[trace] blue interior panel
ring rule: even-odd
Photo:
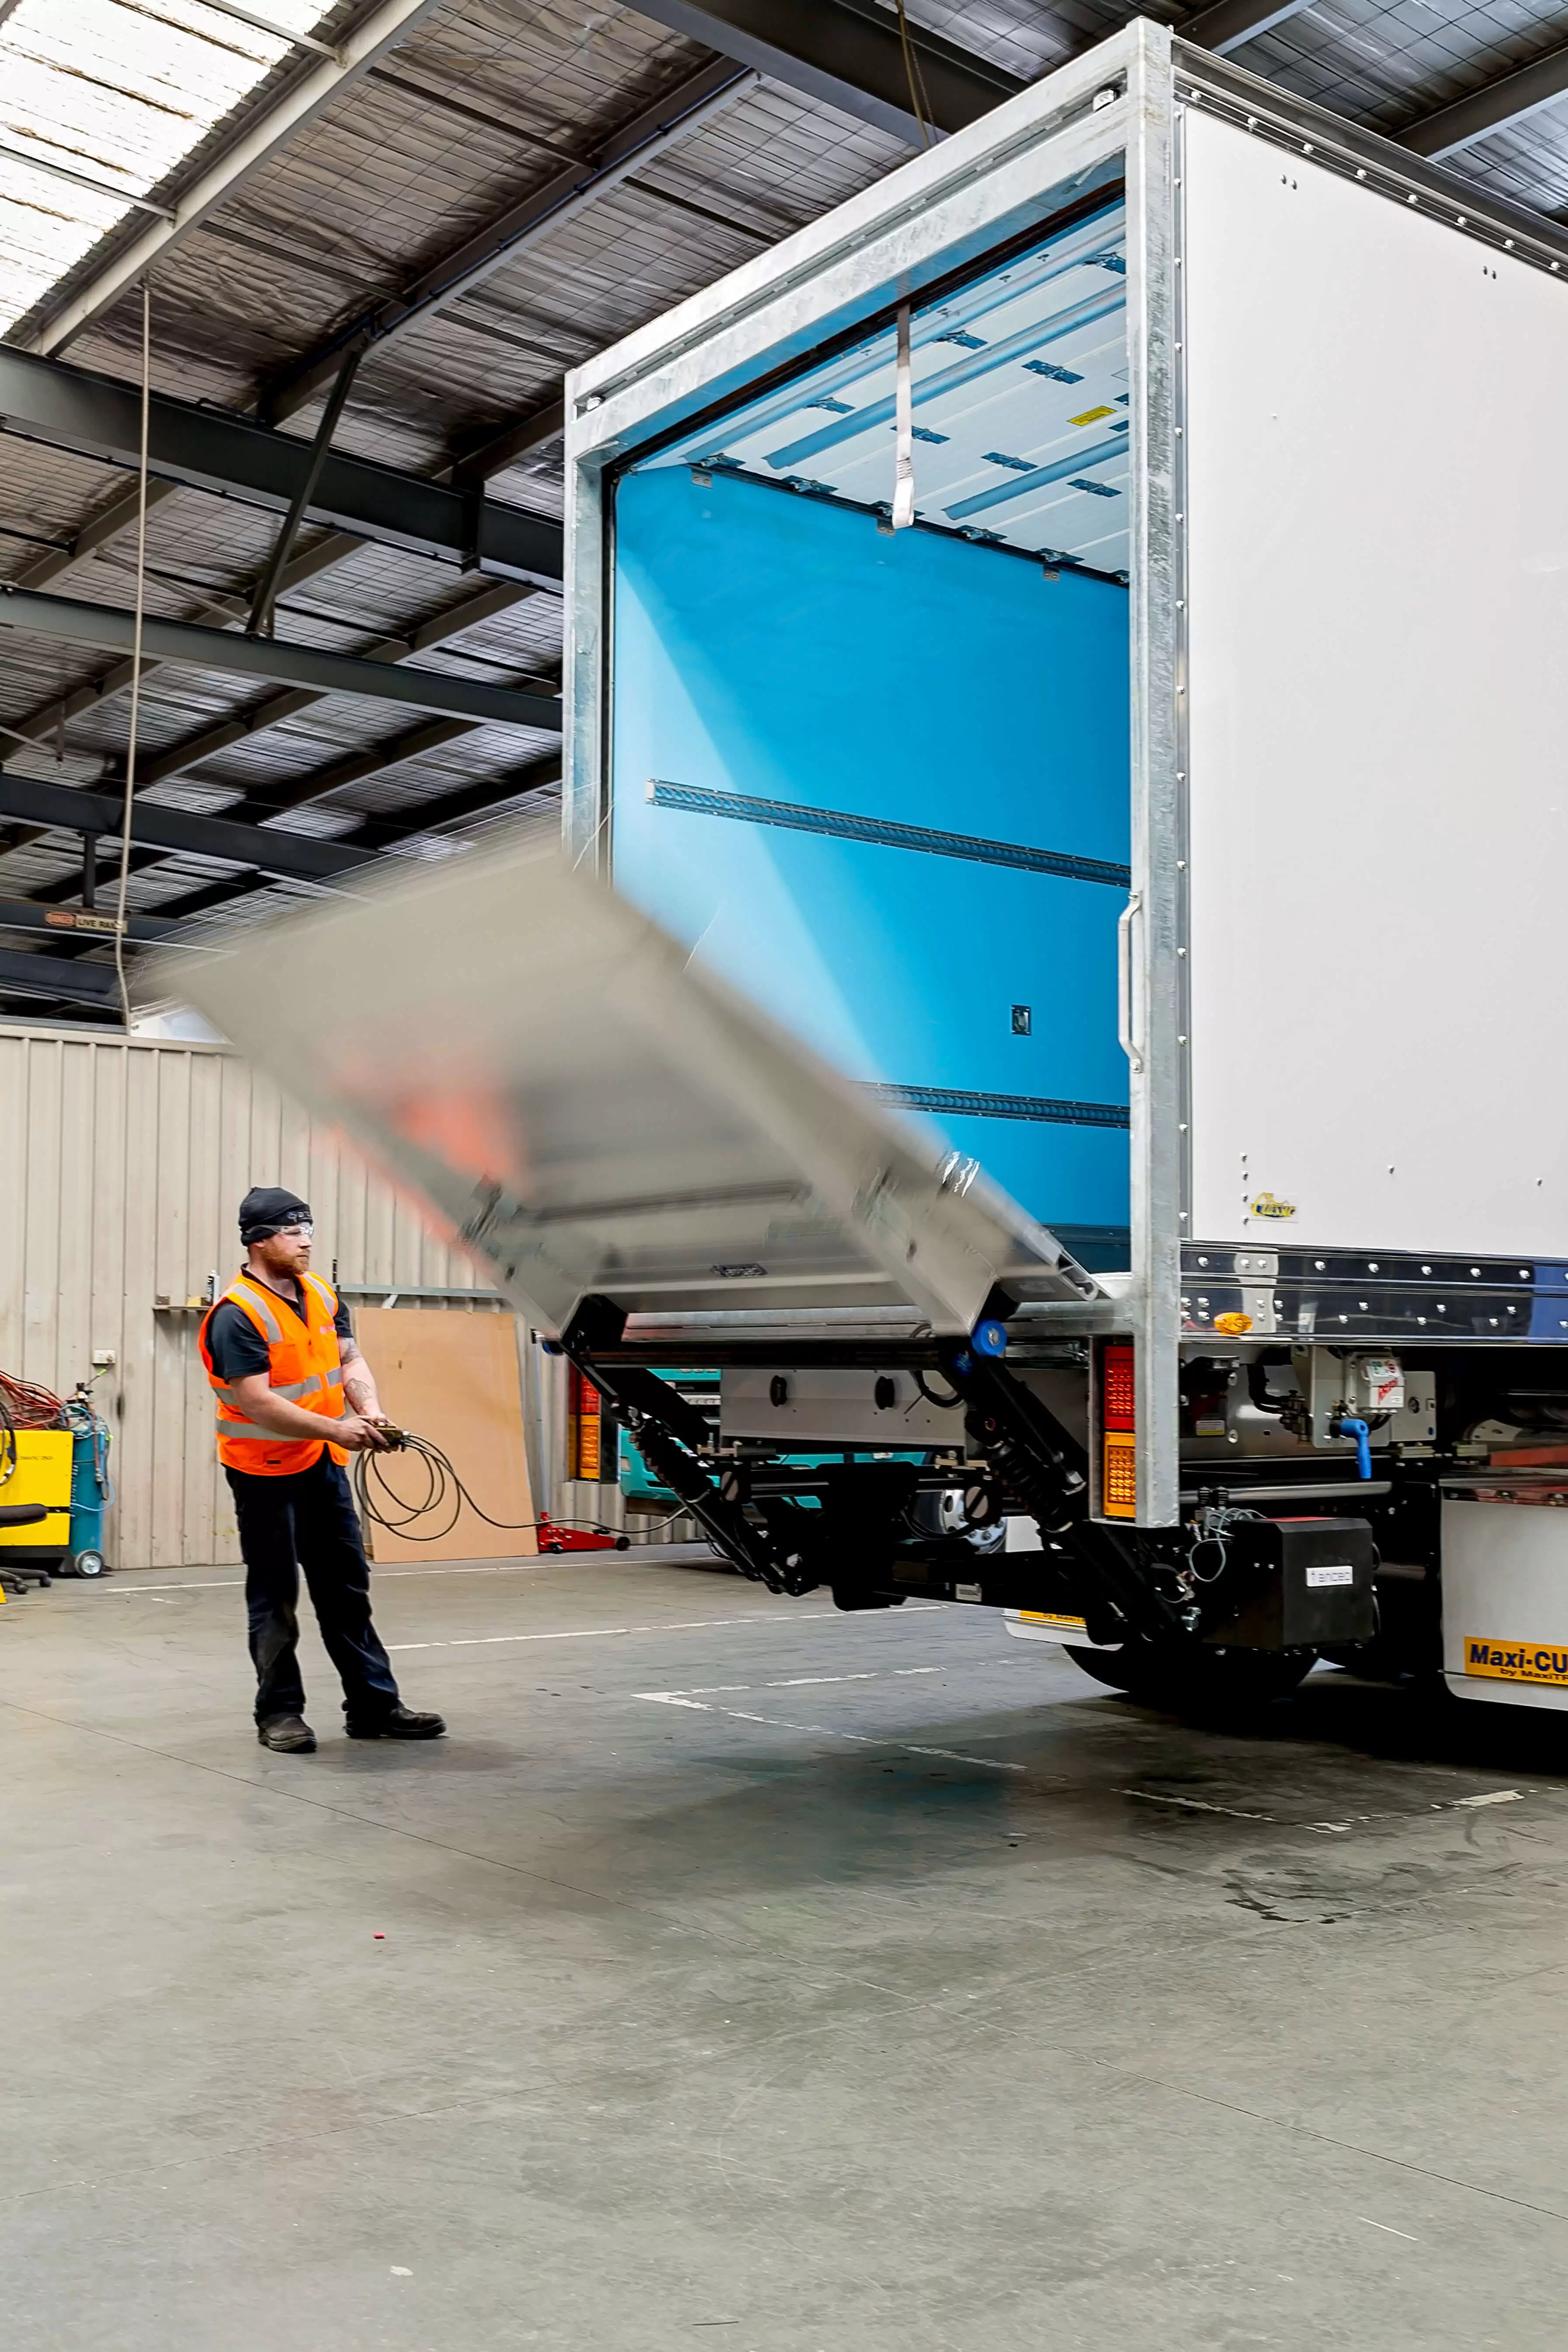
[[[928,1114],[949,1138],[1045,1222],[1116,1227],[1127,1223],[1126,1065],[1116,1038],[1115,933],[1130,859],[1127,595],[1115,583],[1041,567],[953,537],[913,530],[884,535],[864,513],[717,474],[704,485],[684,466],[628,473],[615,506],[614,869],[617,885],[777,1018],[858,1081],[982,1098]],[[1027,1034],[1015,1034],[1014,1007],[1027,1006]]]

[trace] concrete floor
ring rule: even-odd
[[[622,1557],[473,1570],[380,1571],[377,1610],[412,1702],[447,1710],[454,1736],[434,1749],[349,1746],[312,1639],[315,1758],[275,1758],[254,1745],[233,1570],[58,1586],[0,1611],[5,2184],[0,2293],[7,2352],[660,2352],[702,2341],[738,2352],[1323,2352],[1547,2351],[1568,2336],[1568,2103],[1563,2100],[1568,1728],[1472,1707],[1458,1722],[1324,1672],[1257,1738],[1204,1734],[1096,1691],[1058,1652],[1011,1640],[987,1613],[934,1608],[846,1620],[819,1599],[781,1603],[714,1570]]]

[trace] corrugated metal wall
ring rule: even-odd
[[[216,1268],[222,1283],[237,1266],[237,1204],[253,1183],[284,1183],[310,1202],[316,1223],[315,1265],[347,1284],[443,1289],[487,1286],[465,1255],[443,1243],[351,1150],[233,1055],[210,1045],[45,1028],[0,1027],[0,1369],[65,1393],[89,1372],[94,1350],[113,1350],[115,1367],[100,1377],[96,1395],[115,1435],[113,1466],[121,1500],[109,1526],[109,1559],[126,1568],[237,1560],[232,1504],[215,1461],[212,1400],[195,1340],[201,1316],[184,1307]]]

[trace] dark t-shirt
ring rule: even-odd
[[[223,1302],[214,1310],[208,1328],[207,1340],[216,1375],[228,1382],[258,1373],[267,1375],[270,1369],[268,1345],[244,1311],[231,1302]],[[340,1344],[353,1336],[348,1307],[340,1297],[334,1324]],[[297,1284],[291,1302],[303,1318],[303,1297]]]

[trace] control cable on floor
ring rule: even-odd
[[[389,1427],[383,1433],[392,1439],[392,1452],[414,1456],[423,1465],[425,1486],[416,1498],[397,1493],[386,1474],[386,1454],[365,1450],[354,1454],[352,1477],[355,1503],[363,1520],[406,1541],[434,1543],[449,1536],[465,1504],[475,1516],[500,1532],[539,1532],[543,1548],[558,1529],[578,1528],[609,1539],[616,1549],[628,1549],[630,1541],[598,1522],[583,1519],[552,1519],[546,1514],[524,1522],[500,1522],[478,1505],[443,1449],[415,1433]],[[441,1524],[431,1530],[415,1532],[416,1522],[440,1516]],[[647,1531],[653,1535],[685,1514],[678,1511]]]

